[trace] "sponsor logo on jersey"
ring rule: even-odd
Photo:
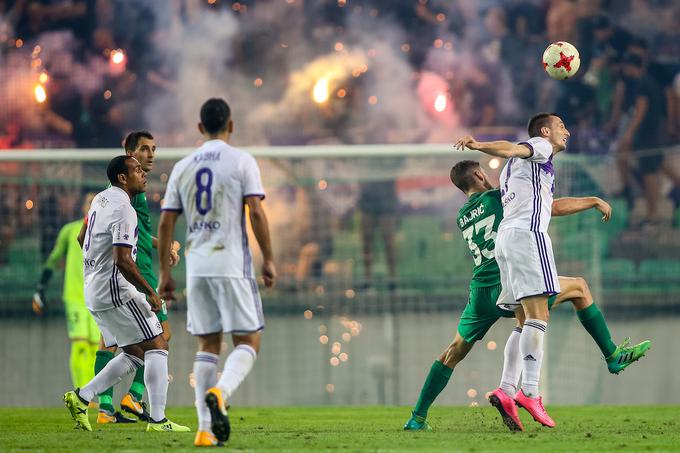
[[[196,221],[191,225],[189,229],[190,233],[201,231],[213,231],[217,230],[221,228],[221,223],[217,221]]]
[[[503,197],[502,202],[502,206],[504,207],[510,202],[515,199],[516,195],[516,193],[515,192],[511,192],[506,196]]]

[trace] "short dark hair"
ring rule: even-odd
[[[154,139],[153,135],[149,132],[145,130],[135,131],[131,132],[125,137],[124,141],[123,146],[126,152],[134,152],[138,145],[141,138],[145,138],[150,140]]]
[[[121,155],[113,158],[109,163],[107,167],[107,175],[109,180],[112,185],[119,185],[118,177],[119,174],[123,174],[128,175],[127,160],[130,159],[134,159],[130,156],[126,155]]]
[[[453,184],[465,193],[470,189],[473,181],[471,172],[481,167],[480,166],[479,162],[470,160],[464,160],[455,164],[451,169],[450,174],[450,178]]]
[[[550,122],[550,118],[554,116],[557,117],[558,115],[552,112],[542,112],[533,116],[529,121],[527,126],[527,130],[530,137],[541,137],[541,127],[549,126]]]
[[[210,134],[215,134],[225,129],[226,128],[231,116],[230,108],[226,102],[220,98],[211,98],[202,105],[200,113],[200,120],[206,132]]]

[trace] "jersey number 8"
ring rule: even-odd
[[[196,185],[197,189],[196,194],[196,207],[198,212],[202,215],[206,215],[212,208],[212,194],[213,172],[208,168],[201,168],[196,174]],[[207,175],[207,179],[203,177]],[[206,179],[205,184],[204,179]]]

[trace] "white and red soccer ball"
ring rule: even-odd
[[[573,77],[577,72],[580,66],[580,58],[578,50],[570,43],[563,41],[558,41],[549,45],[543,53],[543,65],[546,72],[553,79],[561,80]]]

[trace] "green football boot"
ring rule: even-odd
[[[431,431],[432,429],[424,417],[419,416],[412,414],[410,418],[403,427],[404,431]]]
[[[186,426],[180,425],[165,418],[165,419],[159,422],[149,421],[148,426],[147,424],[146,432],[189,432],[192,430]]]
[[[626,338],[622,344],[618,346],[614,352],[606,360],[609,372],[613,374],[618,374],[634,362],[638,360],[645,355],[646,351],[651,347],[651,340],[646,340],[634,346],[629,346],[630,342],[630,338]]]
[[[76,392],[77,391],[70,391],[63,395],[63,399],[73,419],[76,423],[75,429],[80,429],[88,431],[93,431],[88,417],[88,404],[82,401]]]

